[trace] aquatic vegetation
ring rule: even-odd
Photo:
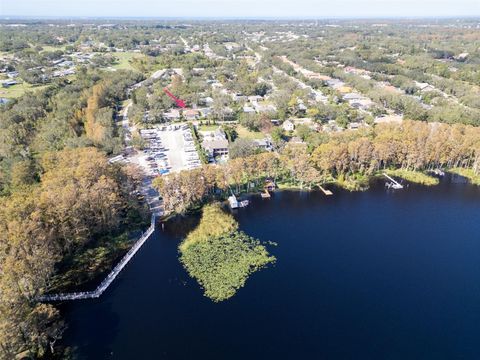
[[[203,287],[205,295],[216,302],[223,301],[235,295],[236,291],[244,286],[249,276],[255,272],[276,260],[259,241],[238,230],[238,225],[233,217],[223,212],[219,205],[207,205],[203,211],[203,215],[198,227],[187,236],[180,246],[180,261],[191,276]]]
[[[474,170],[473,169],[461,168],[454,168],[449,170],[450,172],[464,177],[468,179],[471,184],[476,185],[480,185],[480,175],[476,174]]]
[[[341,188],[350,191],[366,191],[369,187],[369,183],[370,177],[365,175],[360,174],[352,174],[348,176],[343,175],[339,175],[337,179],[335,180],[335,184]]]

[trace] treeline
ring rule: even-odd
[[[114,73],[105,73],[94,71],[86,71],[77,73],[78,79],[71,83],[65,83],[49,87],[45,90],[27,94],[19,99],[8,104],[0,109],[0,193],[7,193],[13,190],[12,170],[17,162],[29,162],[34,170],[37,155],[47,151],[60,150],[66,147],[72,148],[95,145],[109,153],[114,153],[120,151],[121,135],[114,127],[114,108],[122,100],[126,98],[126,92],[127,88],[141,79],[141,75],[125,71],[118,71]]]
[[[79,71],[76,81],[59,83],[41,91],[30,93],[4,106],[0,112],[0,359],[13,359],[17,356],[31,358],[61,356],[54,344],[61,336],[64,326],[57,309],[53,305],[36,303],[35,297],[62,284],[54,278],[60,271],[79,270],[85,280],[95,275],[95,269],[106,261],[104,253],[117,257],[119,249],[124,249],[129,229],[141,226],[146,210],[133,195],[136,179],[135,171],[128,168],[121,169],[109,164],[106,155],[121,150],[121,135],[114,124],[115,108],[126,96],[128,87],[142,79],[140,75],[124,71],[115,72]],[[124,241],[114,250],[110,244],[120,238]],[[95,252],[96,247],[104,243],[102,250]],[[91,254],[83,261],[85,253]]]
[[[243,158],[236,158],[221,166],[205,166],[199,169],[177,173],[158,178],[153,182],[162,195],[166,212],[175,213],[184,213],[208,200],[219,197],[224,197],[232,192],[238,193],[251,190],[263,186],[264,179],[271,178],[278,182],[301,188],[310,188],[326,183],[334,182],[351,189],[367,186],[369,178],[379,171],[385,169],[400,169],[412,171],[422,171],[438,168],[468,168],[478,175],[480,171],[480,129],[472,126],[406,121],[400,124],[383,124],[360,131],[346,131],[341,133],[325,135],[321,137],[305,135],[306,143],[287,143],[279,153],[263,153]]]
[[[19,353],[29,357],[53,356],[54,342],[60,338],[64,328],[57,309],[53,305],[36,303],[36,297],[50,290],[52,277],[62,262],[72,254],[86,248],[100,236],[119,234],[126,226],[125,219],[138,221],[142,216],[142,209],[131,195],[135,184],[124,170],[111,166],[103,154],[94,148],[81,148],[46,153],[39,162],[40,182],[19,187],[11,196],[0,198],[0,313],[0,359],[13,359]]]

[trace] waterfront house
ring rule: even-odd
[[[212,159],[218,156],[228,155],[228,148],[229,144],[227,140],[225,139],[215,139],[213,140],[207,140],[202,142],[202,145]]]

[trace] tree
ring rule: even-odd
[[[274,146],[277,148],[284,142],[284,132],[282,128],[280,127],[274,127],[271,132],[272,141]]]
[[[243,157],[247,157],[252,155],[258,152],[258,150],[256,145],[252,140],[243,138],[237,138],[229,147],[229,157],[232,159]]]

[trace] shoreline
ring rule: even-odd
[[[441,178],[430,176],[418,171],[392,170],[386,169],[385,172],[410,183],[427,187],[439,185],[441,181]],[[351,192],[368,191],[371,186],[373,181],[379,181],[383,180],[382,171],[374,174],[368,177],[366,183],[362,182],[355,182],[355,180],[346,180],[327,182],[321,186],[331,187]],[[203,207],[214,201],[219,201],[219,199],[208,201],[197,205],[184,214],[178,214],[172,213],[164,216],[157,219],[158,224],[163,224],[181,218],[186,218],[197,215],[202,211]],[[72,287],[67,285],[64,289],[66,291],[77,291],[91,285],[94,286],[96,279],[99,279],[108,272],[105,266],[99,266],[100,271],[92,273],[87,281],[77,284]],[[291,191],[308,192],[314,192],[321,191],[318,186],[308,187],[304,187],[286,182],[278,182],[277,187],[273,192]],[[451,176],[460,176],[466,179],[469,184],[476,186],[480,186],[480,180],[477,184],[457,169],[450,169],[445,172]],[[130,239],[123,243],[122,250],[117,252],[115,258],[120,259],[130,250],[131,246],[125,246],[125,243],[131,243],[133,247],[135,242]],[[245,192],[241,192],[235,196],[242,197],[260,196],[260,188],[253,191]],[[108,264],[113,268],[118,261],[105,260]],[[227,199],[220,199],[223,206],[228,207]],[[423,181],[426,178],[437,180],[428,184]],[[469,174],[470,169],[463,169]],[[67,272],[73,270],[69,269]],[[413,180],[421,179],[417,181]]]

